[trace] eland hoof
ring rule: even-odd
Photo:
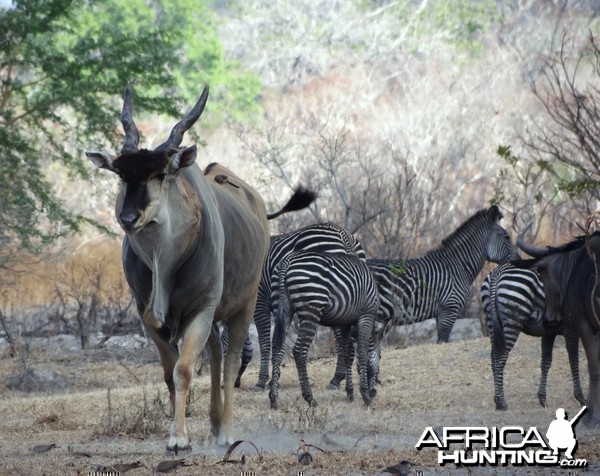
[[[191,444],[188,438],[179,438],[171,437],[168,442],[166,449],[167,452],[175,455],[176,456],[180,454],[187,454],[191,453]]]
[[[219,446],[227,447],[231,446],[234,442],[234,440],[232,436],[219,436],[216,440],[216,444]]]

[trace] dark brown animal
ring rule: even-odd
[[[598,273],[600,266],[600,231],[587,236],[581,236],[571,242],[558,247],[547,246],[542,248],[537,248],[519,241],[518,245],[525,252],[537,258],[530,260],[521,260],[513,262],[514,266],[534,269],[538,272],[543,282],[546,296],[546,314],[549,321],[554,323],[564,320],[564,326],[574,326],[582,341],[587,357],[589,377],[589,389],[587,401],[587,411],[581,421],[588,426],[600,426],[600,284]]]
[[[273,215],[267,215],[264,203],[258,193],[229,170],[217,164],[210,165],[203,173],[195,163],[197,146],[179,148],[184,134],[201,115],[208,97],[208,86],[194,107],[173,129],[167,141],[152,150],[138,149],[139,134],[132,117],[132,90],[127,86],[121,120],[126,136],[120,155],[115,158],[104,152],[85,152],[96,166],[112,171],[120,176],[121,184],[116,203],[116,217],[125,234],[122,250],[124,271],[146,329],[158,348],[172,405],[173,417],[167,448],[176,451],[190,449],[190,439],[185,420],[186,394],[191,383],[195,361],[207,342],[212,354],[210,419],[217,444],[226,445],[233,443],[232,419],[234,381],[240,365],[240,351],[253,316],[262,266],[266,256],[269,240],[267,219],[284,212],[304,208],[316,198],[312,192],[298,190],[283,209]],[[229,330],[229,349],[225,357],[223,375],[223,396],[221,392],[221,343],[215,330],[217,321],[227,322]]]

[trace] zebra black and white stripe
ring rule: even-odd
[[[492,270],[483,281],[481,291],[482,306],[486,314],[491,343],[491,364],[494,382],[494,399],[497,411],[507,409],[504,392],[504,370],[508,356],[521,332],[531,336],[541,337],[541,376],[537,395],[541,405],[545,407],[547,376],[551,366],[554,341],[557,335],[564,335],[572,374],[574,396],[580,403],[585,404],[579,376],[578,336],[576,330],[561,322],[559,326],[544,322],[545,304],[544,286],[536,270],[516,268],[508,262]]]
[[[323,253],[348,254],[366,260],[364,251],[359,241],[351,234],[344,229],[332,223],[323,223],[308,226],[287,234],[272,236],[268,254],[263,268],[259,287],[254,319],[258,335],[261,360],[259,376],[256,387],[263,389],[269,377],[269,365],[271,354],[272,292],[271,277],[279,264],[284,258],[296,251],[303,250]],[[242,359],[242,367],[248,366]]]
[[[495,205],[486,210],[481,210],[474,214],[442,242],[441,246],[418,258],[403,260],[387,260],[377,259],[367,260],[378,284],[381,302],[381,313],[387,320],[391,319],[396,326],[418,322],[431,318],[437,318],[438,342],[448,342],[454,322],[463,311],[469,294],[470,287],[486,261],[497,263],[504,262],[516,257],[516,251],[506,230],[498,223],[502,216],[499,210]]]
[[[298,320],[298,333],[293,351],[303,397],[312,406],[316,405],[310,386],[307,371],[307,353],[316,333],[318,325],[340,328],[341,341],[338,350],[344,359],[346,380],[346,391],[350,401],[354,398],[352,378],[352,355],[350,338],[351,326],[356,325],[357,356],[360,380],[360,392],[366,405],[370,404],[372,397],[371,393],[372,369],[368,364],[369,345],[373,335],[374,320],[379,303],[375,281],[365,261],[355,256],[340,254],[330,254],[302,251],[292,253],[282,260],[272,277],[272,287],[278,287],[277,299],[272,305],[276,309],[275,328],[273,342],[273,368],[269,396],[272,408],[278,407],[280,367],[283,355],[283,344],[286,337],[286,330],[295,312]]]
[[[498,223],[502,216],[496,205],[487,209],[476,212],[451,234],[443,240],[440,247],[427,253],[421,257],[407,260],[377,259],[367,260],[377,284],[380,298],[380,305],[377,316],[380,339],[394,325],[406,325],[432,318],[437,319],[438,342],[448,342],[453,325],[459,315],[463,312],[469,293],[470,287],[486,261],[500,263],[514,258],[518,255],[506,230]],[[335,376],[329,385],[333,386],[339,385],[339,376]]]

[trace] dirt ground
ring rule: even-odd
[[[469,426],[498,427],[514,425],[526,428],[534,426],[544,435],[559,406],[573,416],[581,407],[572,396],[571,378],[563,341],[558,339],[549,379],[547,408],[540,407],[536,395],[539,376],[540,340],[521,335],[509,359],[505,377],[505,390],[509,411],[494,411],[488,339],[482,338],[441,345],[426,344],[400,349],[384,348],[381,364],[382,385],[372,406],[366,409],[360,400],[347,402],[343,391],[326,391],[325,387],[334,372],[334,358],[314,360],[308,369],[319,406],[309,409],[301,398],[294,365],[288,362],[282,373],[280,410],[270,410],[267,393],[254,391],[259,362],[256,355],[235,397],[235,434],[243,442],[226,456],[226,448],[214,447],[209,436],[207,374],[196,378],[190,396],[189,423],[194,445],[190,455],[166,455],[165,450],[169,420],[167,413],[167,396],[157,355],[152,345],[140,350],[101,349],[72,352],[29,353],[26,357],[0,359],[0,375],[4,376],[0,389],[0,475],[109,474],[145,475],[161,473],[211,475],[376,475],[404,460],[411,462],[410,474],[600,474],[600,429],[577,428],[578,449],[575,457],[587,459],[588,467],[571,470],[536,466],[514,467],[457,467],[453,464],[439,465],[435,448],[414,449],[426,427]],[[587,366],[581,350],[582,384],[587,391]],[[43,386],[43,391],[22,391]]]

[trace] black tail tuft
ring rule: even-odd
[[[492,317],[493,321],[493,345],[497,353],[502,356],[506,349],[505,344],[505,340],[503,324],[500,318],[496,312],[494,317]]]
[[[283,208],[276,212],[271,214],[268,214],[267,217],[270,220],[275,218],[285,213],[293,211],[297,211],[303,209],[307,207],[317,198],[317,194],[311,190],[301,186],[299,186],[295,189],[294,193]]]

